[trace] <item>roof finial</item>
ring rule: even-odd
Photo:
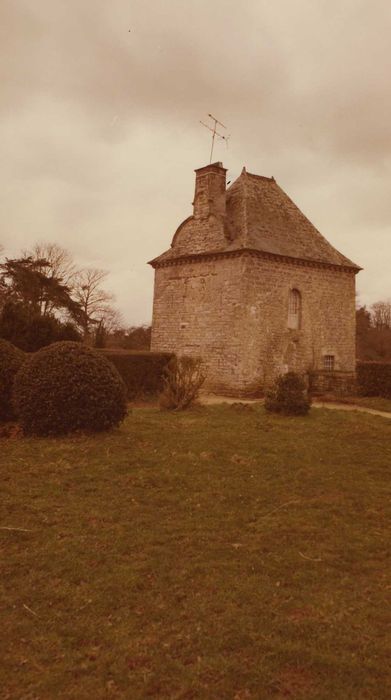
[[[231,136],[225,136],[216,131],[216,127],[218,123],[221,126],[226,129],[227,127],[218,120],[211,114],[209,112],[208,116],[214,121],[214,127],[212,128],[200,120],[200,123],[207,128],[212,132],[212,140],[210,156],[210,163],[212,162],[212,158],[215,138],[216,135],[223,140],[225,140],[228,146],[228,140]]]

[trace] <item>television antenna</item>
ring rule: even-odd
[[[227,128],[226,126],[211,114],[209,112],[208,117],[214,121],[214,125],[213,128],[207,124],[200,120],[201,124],[212,132],[212,141],[210,155],[210,164],[212,161],[213,151],[215,139],[216,136],[225,141],[228,147],[228,141],[230,137],[229,135],[225,136],[217,131],[217,124],[218,124],[225,129]]]

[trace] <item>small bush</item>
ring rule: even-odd
[[[15,376],[18,371],[25,360],[25,353],[6,340],[0,339],[0,421],[6,421],[13,420],[15,416],[12,403],[12,389]]]
[[[168,353],[146,352],[119,350],[101,350],[102,354],[115,365],[127,388],[128,400],[145,395],[153,395],[157,396],[163,389],[163,380],[164,372],[173,355]]]
[[[184,356],[180,358],[172,358],[167,368],[163,379],[164,383],[164,387],[159,399],[159,404],[162,409],[175,410],[182,410],[188,407],[196,401],[200,389],[205,380],[201,367],[201,359]]]
[[[77,430],[97,432],[116,426],[123,420],[126,414],[126,388],[116,369],[102,355],[79,343],[70,341],[64,341],[53,344],[38,351],[27,360],[17,374],[14,384],[14,404],[23,429],[27,434],[46,435],[61,435]]]
[[[266,393],[265,402],[265,407],[267,411],[289,415],[306,415],[310,409],[311,401],[308,395],[306,385],[304,381],[300,376],[293,372],[289,372],[278,377],[273,387]]]
[[[357,383],[359,393],[363,396],[377,396],[385,398],[391,398],[391,362],[363,361],[357,363]]]

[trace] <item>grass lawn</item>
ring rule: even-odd
[[[285,418],[266,414],[261,406],[246,408],[235,406],[208,406],[180,414],[165,413],[152,409],[135,409],[121,429],[106,435],[60,439],[11,439],[0,441],[2,490],[0,519],[2,611],[0,688],[2,700],[138,698],[236,700],[297,698],[316,699],[383,699],[391,697],[386,629],[387,603],[390,587],[387,577],[387,503],[391,450],[391,421],[371,415],[315,409],[305,418]]]

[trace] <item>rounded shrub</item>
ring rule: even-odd
[[[118,425],[126,416],[126,387],[115,367],[102,355],[77,342],[62,341],[43,348],[32,355],[19,370],[14,383],[14,405],[25,433],[39,435],[59,435],[79,430],[96,432],[106,430]]]
[[[6,340],[0,339],[0,422],[12,420],[15,416],[12,403],[12,390],[15,376],[18,371],[25,360],[25,353]]]
[[[267,411],[289,415],[305,415],[309,412],[311,404],[311,400],[308,394],[306,385],[302,377],[292,371],[278,377],[273,387],[266,393],[265,402],[265,407]]]

